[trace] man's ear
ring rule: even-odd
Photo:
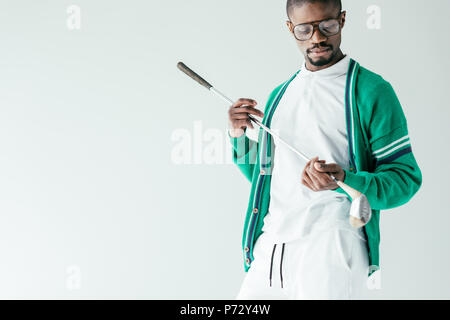
[[[344,27],[346,19],[346,11],[343,11],[341,14],[341,29]]]
[[[289,20],[285,22],[287,23],[286,24],[292,34],[293,32],[293,28],[292,24]]]

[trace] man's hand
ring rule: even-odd
[[[254,127],[250,119],[249,115],[253,115],[263,117],[264,113],[254,107],[258,104],[254,99],[241,98],[230,107],[228,112],[229,118],[229,132],[231,137],[239,138],[244,134],[247,127],[254,129]]]
[[[302,184],[303,184],[314,191],[335,190],[339,187],[335,181],[330,177],[329,173],[333,175],[336,179],[340,181],[344,181],[345,177],[345,173],[341,166],[335,163],[329,164],[325,164],[325,160],[320,160],[317,156],[308,162],[305,167],[302,174]]]

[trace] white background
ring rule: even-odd
[[[303,58],[286,26],[285,1],[218,1],[206,0],[174,1],[39,0],[0,0],[0,298],[17,298],[234,299],[244,275],[241,247],[242,227],[251,185],[232,163],[177,165],[172,160],[172,133],[183,128],[193,133],[194,121],[201,121],[204,130],[211,128],[226,132],[228,106],[176,69],[177,61],[183,61],[232,98],[255,98],[262,110],[270,91],[299,69]],[[343,33],[342,50],[364,66],[380,74],[394,86],[407,117],[413,151],[423,174],[423,185],[415,197],[404,206],[381,212],[381,246],[382,290],[372,291],[373,299],[450,298],[449,248],[450,232],[448,149],[450,110],[448,100],[449,47],[446,21],[450,6],[449,0],[420,1],[346,0],[347,20]],[[81,7],[81,30],[69,30],[66,25],[68,5]],[[381,8],[381,30],[369,30],[366,25],[369,15],[366,11],[371,4]]]

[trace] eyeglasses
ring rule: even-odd
[[[293,30],[295,38],[300,41],[305,41],[311,39],[315,29],[317,27],[324,36],[328,37],[333,36],[339,33],[341,26],[339,19],[342,13],[336,18],[332,18],[312,23],[301,24],[294,26]]]

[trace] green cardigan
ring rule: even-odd
[[[351,58],[346,83],[345,105],[349,159],[349,170],[345,170],[344,183],[366,195],[372,208],[372,219],[363,228],[367,241],[370,268],[368,275],[379,269],[379,254],[380,232],[379,227],[380,211],[397,207],[407,203],[419,189],[422,183],[422,175],[411,149],[406,119],[400,103],[391,85],[380,76],[366,69]],[[272,136],[260,128],[257,142],[248,138],[245,134],[238,138],[229,137],[232,147],[233,161],[251,183],[251,191],[243,231],[242,246],[245,272],[248,271],[253,260],[253,250],[255,242],[262,233],[263,220],[268,211],[270,199],[270,189],[272,164],[271,157],[274,144]],[[270,128],[272,117],[289,83],[300,73],[300,69],[291,78],[274,89],[270,95],[264,110],[263,124]],[[351,200],[351,198],[340,186],[335,192],[344,193]]]

